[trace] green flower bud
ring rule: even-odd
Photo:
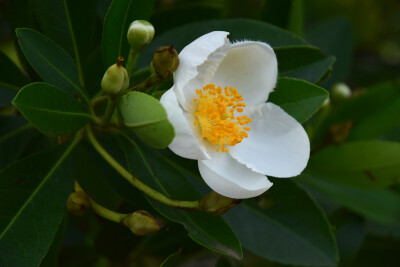
[[[117,63],[109,67],[105,73],[103,77],[101,82],[101,86],[104,92],[107,94],[113,95],[118,93],[119,91],[127,89],[129,86],[129,79],[128,74],[126,70],[122,65],[123,58],[119,57]]]
[[[332,88],[331,93],[331,97],[332,101],[341,101],[350,98],[352,93],[349,87],[344,83],[336,83]]]
[[[223,214],[233,207],[240,203],[242,201],[239,199],[234,199],[223,196],[213,191],[212,191],[200,200],[200,207],[205,211],[214,215],[218,215],[218,216]]]
[[[177,51],[176,51],[172,45],[170,46],[163,46],[158,48],[155,53],[153,58],[152,65],[153,68],[158,77],[161,79],[165,78],[172,74],[177,68],[179,64],[179,59]]]
[[[128,41],[132,48],[135,52],[139,52],[152,41],[153,38],[155,33],[155,30],[152,24],[144,20],[135,20],[130,24],[127,35]]]
[[[85,214],[90,207],[90,204],[89,199],[86,193],[82,191],[77,191],[79,192],[74,192],[69,195],[67,202],[67,210],[72,214],[79,216]]]
[[[131,230],[135,235],[140,236],[151,234],[158,231],[163,228],[163,225],[155,218],[149,213],[144,210],[140,210],[135,212],[128,214],[128,216],[123,219],[123,224]]]

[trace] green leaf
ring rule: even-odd
[[[302,80],[297,80],[297,79],[281,77],[278,80],[277,86],[269,97],[268,101],[276,104],[283,108],[288,114],[295,118],[298,122],[303,123],[309,119],[319,108],[328,97],[328,92],[322,88]]]
[[[7,106],[11,105],[11,102],[21,87],[28,83],[27,79],[18,68],[4,53],[0,51],[0,107]]]
[[[278,61],[278,68],[281,76],[286,76],[301,79],[303,79],[312,83],[317,83],[320,81],[332,71],[332,66],[335,60],[335,58],[331,56],[327,56],[321,52],[318,48],[310,46],[301,46],[293,46],[274,48]]]
[[[72,94],[79,94],[86,99],[85,94],[79,86],[79,79],[76,65],[74,61],[64,50],[51,40],[37,31],[29,29],[17,29],[16,32],[21,48],[29,62],[43,80],[48,83],[58,87],[63,90]]]
[[[119,111],[124,121],[124,124],[132,129],[135,134],[144,142],[149,145],[156,148],[166,148],[172,140],[174,136],[174,129],[167,118],[167,114],[164,108],[156,98],[140,92],[131,92],[121,97],[118,104]]]
[[[104,20],[102,46],[103,44],[103,61],[105,69],[114,64],[119,56],[128,57],[130,47],[127,40],[127,32],[130,24],[135,20],[148,20],[151,14],[155,0],[148,0],[144,1],[138,0],[113,0]]]
[[[179,258],[181,254],[181,250],[170,255],[161,263],[160,267],[173,267],[177,266],[179,259]]]
[[[186,176],[181,173],[178,165],[161,154],[157,151],[145,147],[136,142],[132,139],[128,137],[129,143],[124,139],[121,139],[120,149],[124,150],[125,159],[128,165],[128,170],[145,183],[156,190],[175,199],[188,200],[198,200],[203,196],[193,186]],[[198,211],[185,211],[170,207],[148,198],[149,201],[155,209],[168,219],[183,225],[192,239],[201,245],[212,250],[238,259],[242,259],[242,252],[240,243],[231,228],[226,224],[222,218]]]
[[[30,141],[34,131],[31,125],[22,118],[5,116],[0,116],[0,170],[2,169],[14,161],[20,156],[28,142]]]
[[[294,0],[292,2],[289,16],[288,27],[289,30],[299,36],[303,36],[304,24],[304,0]]]
[[[347,143],[337,146],[329,146],[313,155],[308,164],[309,169],[314,173],[318,174],[318,177],[337,183],[354,187],[363,188],[379,188],[386,187],[392,184],[400,182],[400,143],[395,142],[377,141],[363,141]]]
[[[350,266],[354,266],[353,262],[365,238],[366,233],[364,223],[354,220],[350,220],[340,227],[336,233],[336,238],[338,245],[340,256],[340,262],[338,266],[341,267]]]
[[[73,174],[66,158],[77,142],[76,138],[69,146],[59,146],[53,149],[32,155],[14,163],[0,173],[0,266],[38,266],[50,247],[65,212],[65,204],[68,196],[72,190],[73,180]]]
[[[192,41],[201,36],[212,31],[226,31],[230,32],[230,40],[233,41],[252,40],[265,42],[270,44],[274,48],[283,46],[300,45],[307,45],[308,43],[299,37],[290,32],[264,22],[247,19],[229,19],[227,20],[214,20],[190,24],[171,30],[160,35],[151,42],[149,46],[142,51],[141,56],[138,61],[138,65],[142,68],[147,66],[151,60],[157,47],[172,44],[177,51],[181,50]]]
[[[45,134],[51,136],[55,136],[73,132],[79,129],[92,120],[92,116],[85,112],[83,105],[76,100],[73,96],[68,94],[60,89],[51,85],[44,83],[32,83],[21,89],[13,101],[13,104],[24,116],[28,120],[40,131]]]
[[[229,211],[224,217],[238,235],[243,247],[254,253],[270,260],[293,265],[318,266],[336,266],[339,257],[335,242],[328,220],[312,198],[293,181],[273,179],[274,186],[262,197],[264,198],[259,206],[254,200],[247,200],[243,203]]]
[[[336,60],[332,74],[329,80],[328,80],[322,84],[325,88],[330,88],[334,83],[345,81],[352,66],[353,50],[353,31],[350,22],[345,18],[337,18],[328,20],[314,26],[307,31],[306,35],[306,39],[326,53],[335,56]]]
[[[309,191],[316,197],[327,200],[345,207],[370,219],[384,224],[400,226],[400,195],[391,190],[379,189],[364,189],[354,188],[338,184],[333,181],[329,181],[318,176],[310,172],[304,172],[297,179],[299,183]]]

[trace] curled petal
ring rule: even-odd
[[[233,44],[227,53],[225,57],[219,66],[211,82],[218,86],[233,86],[243,97],[245,103],[249,106],[264,103],[268,98],[270,92],[272,92],[276,84],[278,71],[277,66],[277,59],[273,50],[268,44],[260,42],[245,41]]]
[[[178,103],[176,96],[174,92],[173,88],[172,88],[165,93],[164,93],[160,100],[161,104],[163,105],[167,112],[168,119],[174,127],[175,132],[175,136],[169,147],[174,153],[182,157],[193,159],[210,159],[205,146],[202,138],[200,134],[198,135],[193,132],[192,128],[186,118],[185,113]]]
[[[193,99],[197,97],[196,93],[196,89],[201,89],[210,81],[219,65],[226,55],[226,50],[231,46],[227,37],[229,33],[221,31],[214,31],[200,37],[185,47],[179,54],[179,64],[178,68],[174,73],[174,89],[178,100],[182,107],[187,111],[193,111]]]
[[[310,146],[309,139],[302,125],[278,106],[272,103],[266,103],[247,108],[242,114],[251,117],[252,121],[248,126],[252,128],[248,133],[248,138],[244,139],[240,144],[229,148],[232,157],[254,171],[271,176],[283,178],[299,175],[306,166],[310,155]]]
[[[220,194],[227,197],[239,199],[254,197],[260,195],[271,187],[272,183],[268,180],[266,176],[251,170],[231,157],[228,153],[216,153],[211,160],[199,160],[198,163],[201,176],[211,189]]]

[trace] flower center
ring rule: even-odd
[[[200,126],[202,132],[202,136],[208,140],[213,145],[217,147],[216,151],[229,152],[226,146],[233,146],[241,142],[243,139],[248,137],[247,131],[251,128],[244,126],[252,120],[246,116],[234,116],[237,114],[243,112],[243,108],[247,105],[243,102],[243,98],[233,87],[225,87],[224,91],[219,85],[216,89],[214,84],[208,84],[201,90],[195,90],[199,97],[198,99],[193,99],[193,101],[198,103],[195,106],[197,110],[195,114],[196,119],[194,124]]]

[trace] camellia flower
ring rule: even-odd
[[[247,198],[257,196],[269,189],[272,185],[265,175],[284,178],[298,175],[305,167],[309,158],[310,146],[308,137],[301,124],[274,103],[265,103],[276,84],[277,76],[277,60],[273,49],[266,43],[251,41],[231,43],[227,37],[229,32],[215,31],[202,36],[185,47],[179,55],[180,64],[174,75],[174,86],[163,95],[160,101],[166,109],[170,121],[175,129],[175,137],[169,147],[172,151],[180,156],[191,159],[197,159],[200,173],[205,182],[216,192],[230,198]]]

